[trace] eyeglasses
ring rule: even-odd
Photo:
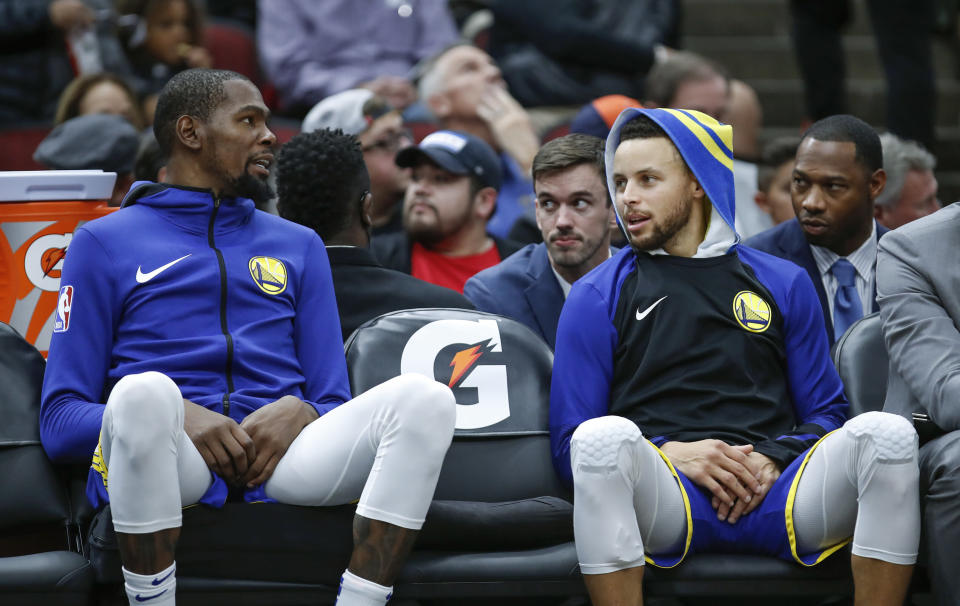
[[[408,143],[413,141],[411,131],[405,130],[400,130],[388,133],[368,145],[360,147],[362,152],[367,152],[376,150],[380,150],[390,153],[396,153],[402,146],[405,139]]]

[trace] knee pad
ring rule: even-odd
[[[391,389],[395,390],[395,396],[388,405],[393,407],[398,418],[404,427],[427,440],[448,444],[453,434],[456,418],[455,398],[450,388],[443,384],[419,374],[407,373],[390,380]]]
[[[619,453],[624,445],[638,443],[643,437],[641,432],[635,423],[625,418],[617,416],[606,416],[588,420],[579,425],[571,437],[571,447],[572,463],[575,470],[578,465],[609,468],[617,466],[619,459]]]
[[[876,411],[871,411],[859,415],[847,421],[844,427],[857,442],[869,442],[875,451],[877,459],[884,462],[895,462],[906,461],[917,458],[918,440],[917,434],[910,422],[898,415]]]
[[[178,387],[170,378],[160,372],[150,372],[123,376],[114,387],[107,402],[114,425],[119,431],[114,437],[122,439],[129,437],[139,441],[154,433],[168,433],[172,429],[180,429],[183,423],[183,399]],[[134,432],[136,436],[128,436],[130,432]]]

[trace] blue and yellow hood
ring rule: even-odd
[[[735,194],[733,168],[732,127],[721,123],[706,114],[694,110],[629,108],[622,111],[614,123],[606,141],[605,158],[607,183],[612,198],[616,195],[612,177],[614,155],[620,141],[620,132],[624,124],[643,114],[663,128],[706,193],[713,207],[706,235],[695,257],[707,257],[725,253],[740,240],[734,229],[735,215]],[[618,221],[623,224],[615,205]]]

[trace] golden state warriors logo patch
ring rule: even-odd
[[[261,290],[267,294],[274,295],[280,294],[285,290],[287,282],[287,274],[286,269],[283,263],[275,258],[260,256],[251,258],[249,262],[249,270],[254,281]]]
[[[756,333],[764,332],[769,326],[772,318],[771,309],[768,303],[753,291],[741,291],[734,297],[733,304],[734,316],[739,324],[748,331]]]

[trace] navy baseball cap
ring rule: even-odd
[[[457,131],[442,130],[431,133],[422,140],[419,145],[405,148],[399,151],[395,160],[398,166],[406,168],[414,167],[426,159],[454,174],[475,176],[483,185],[499,191],[502,177],[499,158],[488,144],[475,136]]]

